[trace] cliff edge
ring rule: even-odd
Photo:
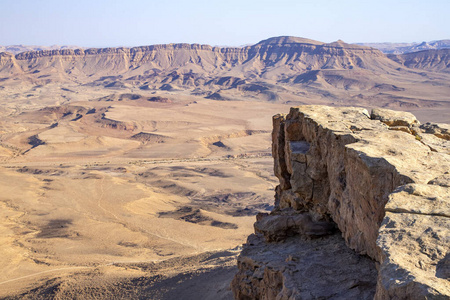
[[[280,182],[276,189],[274,210],[269,214],[258,214],[254,233],[249,237],[238,260],[239,271],[231,285],[235,298],[244,299],[448,299],[450,295],[450,172],[450,127],[446,124],[420,124],[413,114],[375,108],[370,115],[366,109],[350,107],[302,106],[291,108],[288,115],[273,116],[272,150],[275,174]]]

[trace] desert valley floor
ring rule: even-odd
[[[58,286],[58,296],[68,292],[82,295],[84,289],[98,289],[100,294],[110,290],[118,281],[148,280],[158,275],[163,277],[199,269],[234,267],[233,259],[252,228],[255,212],[268,210],[273,203],[274,182],[270,152],[271,115],[286,109],[284,105],[259,102],[249,105],[241,101],[214,101],[170,94],[159,94],[160,99],[170,99],[160,102],[146,100],[155,96],[150,93],[137,100],[128,99],[118,100],[106,98],[93,101],[82,101],[53,108],[39,109],[4,118],[2,124],[12,137],[8,146],[2,144],[2,163],[0,175],[1,226],[2,240],[0,248],[3,271],[0,277],[0,296],[18,295],[35,286],[41,287],[29,296],[33,298],[47,288]],[[227,275],[230,279],[234,272],[228,270]],[[228,286],[223,286],[224,293],[228,293]],[[142,284],[144,290],[152,285]],[[145,295],[144,291],[133,291]]]

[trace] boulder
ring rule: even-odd
[[[378,108],[374,108],[371,113],[370,118],[373,120],[378,120],[389,126],[402,126],[409,127],[415,124],[420,124],[414,115],[408,112],[397,111],[386,109]]]

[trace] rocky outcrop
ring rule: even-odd
[[[133,122],[127,122],[119,121],[107,118],[104,113],[103,115],[102,113],[102,117],[95,120],[95,122],[101,125],[101,127],[106,128],[129,131],[133,131],[137,129],[137,125]]]
[[[450,295],[449,269],[450,209],[450,158],[447,126],[434,124],[421,125],[412,114],[374,108],[371,114],[363,108],[343,108],[320,106],[292,107],[289,115],[274,115],[273,143],[274,171],[280,182],[276,189],[274,210],[269,215],[259,215],[255,224],[255,235],[250,236],[238,261],[239,271],[231,285],[237,299],[373,299],[447,299]]]
[[[358,255],[346,246],[344,241],[337,233],[325,239],[302,240],[291,238],[282,243],[267,243],[259,235],[251,235],[238,260],[239,273],[233,278],[232,287],[236,299],[364,299],[370,299],[374,297],[377,273],[374,262],[366,257]]]

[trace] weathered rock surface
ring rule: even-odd
[[[266,243],[261,235],[251,235],[238,260],[239,273],[233,278],[232,287],[235,298],[240,299],[359,299],[372,299],[374,295],[377,274],[374,262],[366,256],[359,255],[347,247],[338,233],[326,238],[319,238],[311,240],[303,240],[298,237],[290,237],[283,243]]]
[[[332,222],[322,221],[314,221],[309,213],[296,213],[292,210],[287,210],[268,215],[264,215],[258,218],[254,225],[255,232],[262,234],[267,242],[282,241],[291,236],[299,235],[310,238],[313,237],[317,237],[331,234],[335,231],[335,227]]]
[[[260,215],[255,225],[256,237],[250,238],[239,260],[239,271],[232,285],[236,297],[240,299],[311,299],[324,297],[348,299],[371,299],[374,293],[376,299],[447,299],[450,295],[449,247],[450,231],[450,163],[448,130],[445,126],[433,124],[421,125],[412,114],[374,108],[371,114],[363,108],[341,108],[321,106],[303,106],[291,108],[289,115],[274,115],[273,144],[274,170],[281,183],[276,189],[274,210],[269,216]],[[325,265],[315,269],[315,275],[302,276],[292,275],[285,263],[279,262],[276,268],[259,278],[255,273],[255,260],[259,268],[267,262],[280,259],[269,254],[263,255],[258,253],[286,247],[292,243],[301,249],[320,244],[318,251],[333,258],[333,253],[326,254],[329,244],[338,247],[332,231],[333,224],[338,228],[349,251],[356,255],[366,255],[379,265],[378,277],[375,295],[375,282],[371,285],[372,291],[358,296],[347,296],[346,292],[331,285],[325,294],[313,294],[327,286],[308,285],[308,276],[325,276],[334,267]],[[306,251],[303,258],[310,263],[323,263]],[[375,271],[361,269],[356,271],[358,278]],[[346,261],[339,259],[337,263],[343,269],[349,267]],[[347,286],[351,279],[344,276],[340,286]],[[260,240],[255,247],[255,238]],[[301,263],[296,268],[302,269]]]
[[[450,125],[448,124],[435,124],[427,123],[420,126],[420,128],[426,133],[430,133],[441,139],[450,140]]]

